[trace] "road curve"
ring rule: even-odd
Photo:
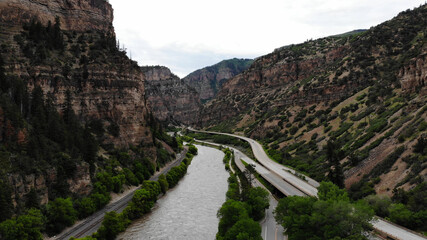
[[[101,225],[104,217],[106,213],[112,211],[121,212],[128,204],[131,201],[136,189],[119,200],[115,202],[109,204],[105,207],[84,220],[78,225],[74,226],[55,237],[51,238],[52,239],[65,240],[74,237],[79,238],[91,235],[92,233],[96,232]],[[176,159],[163,168],[148,180],[156,181],[160,175],[168,172],[173,166],[178,166],[185,157],[188,148],[186,146],[185,150],[177,155]]]
[[[311,196],[317,196],[317,189],[314,187],[320,185],[314,180],[307,177],[308,183],[302,180],[292,174],[287,172],[289,176],[285,177],[283,173],[286,173],[285,167],[273,161],[269,158],[260,144],[256,141],[250,138],[244,137],[237,135],[227,133],[223,133],[206,131],[201,131],[189,128],[191,131],[214,134],[226,135],[239,138],[244,140],[250,143],[252,149],[254,154],[258,161],[264,165],[267,169],[275,173],[280,176],[295,187],[307,194]],[[396,224],[385,221],[379,217],[375,217],[375,219],[371,221],[374,229],[378,232],[384,234],[393,239],[400,240],[426,240],[427,238],[410,230]],[[314,188],[315,190],[311,189]]]
[[[308,180],[305,181],[298,177],[294,175],[295,171],[271,160],[265,152],[262,146],[256,141],[250,138],[245,137],[233,134],[207,131],[201,131],[189,128],[192,131],[213,134],[225,135],[239,138],[246,141],[250,144],[254,154],[255,158],[266,168],[279,176],[299,190],[309,196],[317,196],[317,188],[320,184],[307,176],[303,176]]]

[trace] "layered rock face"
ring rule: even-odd
[[[144,75],[136,62],[131,61],[116,45],[114,30],[112,26],[113,12],[111,5],[105,0],[2,0],[0,4],[0,25],[1,57],[6,78],[26,84],[23,88],[28,95],[27,101],[31,102],[31,92],[36,86],[40,86],[46,99],[50,99],[61,115],[66,104],[70,104],[75,114],[82,125],[96,121],[100,122],[104,132],[100,140],[106,150],[113,145],[119,148],[131,145],[142,147],[145,156],[155,163],[156,153],[152,133],[148,124],[149,109],[145,97]],[[52,197],[49,188],[64,176],[58,176],[55,167],[49,166],[36,173],[9,174],[8,180],[12,188],[12,197],[15,203],[21,204],[31,189],[35,189],[43,205]],[[77,171],[66,179],[70,192],[79,195],[88,195],[92,189],[92,180],[88,162],[76,163]],[[17,144],[25,143],[32,126],[24,126],[18,134],[23,140]],[[8,122],[4,121],[4,111],[0,107],[0,128],[8,130]],[[9,134],[0,131],[0,141]],[[58,15],[61,24],[55,24],[55,19]]]
[[[418,57],[413,59],[409,65],[402,68],[399,74],[402,89],[406,91],[413,92],[419,90],[425,91],[427,84],[427,49],[424,49],[424,52]]]
[[[172,73],[168,68],[160,66],[155,66],[153,67],[142,67],[145,76],[147,100],[154,115],[158,119],[162,121],[166,121],[177,124],[193,125],[197,119],[200,106],[199,93],[189,86],[181,79]]]
[[[254,61],[250,59],[241,59],[233,58],[235,59],[225,60],[212,66],[207,67],[196,71],[191,73],[183,79],[185,83],[192,87],[199,93],[201,102],[205,102],[214,98],[225,82],[230,79],[249,68],[250,64]]]
[[[206,104],[202,110],[200,122],[201,126],[207,126],[211,122],[220,122],[235,116],[257,105],[266,100],[265,96],[269,95],[270,108],[293,104],[308,104],[316,102],[335,100],[345,96],[364,85],[362,82],[357,81],[344,85],[331,83],[323,76],[319,76],[324,73],[345,56],[349,51],[348,46],[344,46],[336,39],[331,38],[325,41],[323,50],[316,46],[318,43],[307,43],[308,46],[312,44],[315,49],[313,54],[302,55],[304,49],[295,51],[295,47],[287,47],[275,50],[274,52],[256,59],[249,69],[225,82],[217,96],[213,101]],[[315,83],[303,86],[302,82],[306,82],[317,80]],[[239,96],[235,102],[235,96]],[[316,79],[315,75],[319,75]]]
[[[128,59],[125,54],[116,49],[115,43],[114,30],[112,26],[113,12],[111,5],[106,0],[65,0],[47,1],[43,0],[31,1],[8,0],[0,2],[0,15],[1,23],[4,27],[0,37],[8,48],[3,49],[7,74],[20,78],[27,82],[30,90],[36,85],[40,85],[45,94],[52,97],[59,110],[63,107],[66,97],[66,91],[71,92],[70,97],[74,110],[81,120],[86,121],[101,119],[106,128],[111,124],[119,126],[119,133],[106,136],[104,142],[122,146],[143,144],[148,145],[152,144],[151,134],[146,123],[148,112],[145,97],[144,76],[136,63]],[[64,41],[64,53],[42,49],[34,48],[35,54],[24,50],[32,45],[24,40],[16,41],[16,37],[20,33],[15,29],[22,29],[22,24],[29,24],[34,18],[41,22],[42,26],[47,26],[47,22],[51,21],[53,26],[57,15],[60,20],[60,24]],[[34,62],[40,53],[49,56],[44,60]]]
[[[20,26],[24,23],[30,22],[34,18],[38,19],[42,24],[46,25],[49,21],[53,23],[55,22],[55,18],[58,17],[62,23],[63,30],[73,30],[78,31],[97,30],[114,34],[114,31],[112,23],[113,19],[113,10],[111,5],[105,0],[2,0],[0,3],[0,20],[3,24],[16,25]]]
[[[8,180],[12,188],[12,198],[15,208],[17,204],[17,199],[22,201],[31,190],[35,190],[39,198],[41,206],[49,202],[49,190],[48,186],[57,180],[59,177],[55,169],[49,169],[45,175],[41,174],[31,174],[23,176],[19,174],[13,174],[9,175]],[[89,166],[87,163],[83,163],[77,166],[75,173],[73,177],[67,180],[70,187],[70,191],[74,194],[81,195],[88,195],[93,188],[89,171]]]
[[[418,165],[423,154],[421,146],[424,142],[426,131],[426,102],[427,84],[426,34],[427,5],[400,13],[397,17],[365,31],[358,31],[305,42],[280,48],[269,54],[256,59],[249,69],[225,82],[215,98],[204,105],[201,111],[199,127],[225,132],[237,132],[261,141],[271,157],[276,161],[307,173],[319,180],[324,180],[327,175],[333,182],[339,174],[334,175],[333,169],[339,169],[338,164],[343,168],[342,180],[356,199],[371,194],[386,194],[390,196],[399,188],[407,190],[414,188],[418,184],[426,181],[426,170]],[[333,167],[325,149],[331,143],[335,146],[340,162]]]

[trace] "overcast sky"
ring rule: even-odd
[[[114,9],[114,25],[117,37],[127,50],[128,54],[141,65],[161,65],[169,67],[178,76],[183,77],[195,70],[212,65],[222,60],[235,57],[242,58],[254,58],[271,52],[276,48],[286,45],[304,42],[308,39],[315,39],[358,29],[367,29],[392,18],[402,11],[413,8],[425,3],[425,0],[214,0],[109,0]]]

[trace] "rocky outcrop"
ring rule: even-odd
[[[400,77],[403,90],[426,88],[426,57],[423,44],[425,26],[420,21],[426,19],[427,13],[426,5],[416,10],[404,12],[395,18],[361,33],[357,31],[353,33],[312,40],[299,44],[282,47],[267,55],[257,58],[249,69],[225,82],[214,100],[205,105],[201,113],[200,126],[205,127],[235,117],[241,114],[245,114],[249,111],[265,113],[276,107],[295,105],[304,106],[309,104],[333,101],[348,97],[352,94],[369,86],[375,86],[379,95],[379,89],[393,89]],[[380,100],[381,96],[374,96],[374,100]]]
[[[427,88],[427,52],[425,52],[422,55],[412,60],[410,64],[404,67],[400,71],[399,76],[401,84],[402,90],[412,92],[423,89]]]
[[[116,48],[114,30],[112,26],[113,12],[111,5],[105,0],[8,0],[0,2],[0,19],[4,27],[0,33],[0,39],[7,39],[4,44],[11,47],[3,49],[2,55],[5,61],[6,74],[22,79],[26,82],[30,91],[36,85],[40,85],[46,96],[50,96],[60,112],[63,107],[67,97],[67,92],[71,93],[69,99],[75,112],[83,122],[99,119],[103,122],[105,129],[114,124],[119,129],[115,133],[105,135],[104,143],[120,146],[136,145],[143,144],[148,146],[152,144],[151,133],[147,125],[148,110],[145,98],[144,76],[136,63],[128,59],[125,53]],[[50,45],[44,49],[30,48],[34,45],[42,45],[49,41],[42,39],[26,39],[24,35],[18,33],[22,30],[22,23],[30,21],[34,16],[45,27],[48,21],[54,22],[57,15],[60,19],[64,49],[55,52]],[[35,60],[39,55],[47,56],[45,60]],[[32,50],[26,52],[26,47]],[[17,35],[20,40],[16,40]]]
[[[15,207],[19,203],[25,203],[26,197],[29,192],[33,189],[35,190],[39,199],[39,204],[43,205],[49,203],[49,185],[54,184],[59,178],[64,176],[58,176],[55,169],[47,169],[45,174],[31,174],[27,175],[13,174],[9,175],[8,180],[12,188],[12,201]],[[91,191],[93,187],[91,181],[89,169],[89,164],[83,162],[77,166],[74,174],[72,178],[66,180],[69,185],[71,193],[76,194],[80,196],[84,196],[88,195]]]
[[[107,0],[2,0],[0,3],[0,22],[9,25],[22,26],[23,23],[27,23],[35,18],[45,25],[49,22],[55,23],[55,18],[58,16],[62,24],[62,29],[67,30],[82,31],[97,30],[114,34],[113,23],[113,11],[112,7]]]
[[[233,58],[235,59],[225,60],[212,66],[207,67],[196,71],[191,73],[183,79],[185,83],[192,87],[199,93],[201,102],[205,102],[214,98],[225,82],[230,79],[249,68],[253,61],[254,60],[248,59],[241,59]]]
[[[305,105],[317,102],[335,100],[347,95],[357,88],[360,88],[359,84],[350,83],[346,86],[339,86],[336,84],[327,83],[325,79],[318,77],[324,83],[318,84],[305,85],[301,83],[316,80],[316,75],[325,74],[326,76],[326,71],[348,54],[348,47],[339,44],[337,40],[329,39],[325,49],[321,51],[310,54],[303,55],[299,50],[295,50],[293,46],[281,48],[270,54],[257,58],[247,70],[224,83],[216,98],[203,107],[199,124],[202,126],[208,126],[213,122],[219,122],[229,119],[258,105],[265,101],[264,95],[269,95],[270,99],[268,106],[269,108],[278,107],[295,104],[301,104]],[[316,45],[312,41],[309,45]]]
[[[155,66],[153,67],[142,67],[142,71],[144,72],[146,83],[146,90],[147,100],[154,115],[158,119],[162,121],[166,121],[178,124],[183,123],[181,124],[189,125],[194,124],[197,119],[200,106],[199,94],[194,89],[190,87],[181,79],[172,73],[168,68],[160,66]]]

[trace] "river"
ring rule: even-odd
[[[228,188],[227,179],[229,175],[225,170],[222,161],[224,153],[216,149],[197,145],[198,153],[194,158],[185,176],[174,189],[169,190],[165,196],[158,200],[151,213],[132,223],[125,232],[119,235],[117,239],[165,240],[200,239],[214,239],[217,232],[219,219],[215,215],[225,200],[225,195]]]

